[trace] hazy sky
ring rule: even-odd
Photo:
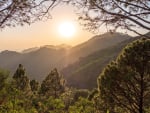
[[[22,27],[18,26],[13,28],[6,28],[0,31],[0,51],[5,50],[15,50],[19,51],[24,49],[37,46],[48,45],[58,45],[64,43],[71,45],[75,45],[89,39],[90,38],[96,34],[93,34],[87,31],[83,30],[83,27],[80,26],[77,20],[77,18],[72,8],[67,6],[63,6],[63,8],[61,7],[62,8],[57,7],[52,10],[51,13],[53,18],[48,20],[49,21],[39,21],[35,23],[30,25],[26,25]],[[60,35],[58,31],[58,26],[62,23],[67,21],[72,22],[74,25],[76,30],[74,35],[72,37],[68,38],[67,39]]]
[[[68,6],[60,6],[62,7],[57,7],[52,10],[51,13],[53,18],[47,21],[40,21],[30,25],[26,25],[22,27],[18,26],[13,28],[6,28],[0,31],[0,51],[5,50],[13,50],[20,51],[24,49],[39,46],[37,47],[44,45],[58,45],[64,43],[71,45],[76,45],[85,41],[95,35],[87,31],[83,30],[83,27],[79,25],[76,14],[74,12],[73,8],[72,8]],[[58,26],[62,23],[67,21],[71,22],[74,24],[76,31],[74,35],[68,39],[65,38],[59,34],[58,30]],[[99,33],[104,33],[105,31],[106,30],[102,31]]]

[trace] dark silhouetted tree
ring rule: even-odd
[[[38,20],[40,20],[46,18],[51,18],[51,16],[49,10],[53,8],[54,6],[60,2],[60,0],[0,0],[0,28],[3,28],[7,26],[13,26],[19,25],[30,24]]]
[[[77,6],[78,10],[77,14],[79,14],[79,20],[83,20],[83,24],[88,30],[93,31],[100,28],[102,25],[106,25],[106,26],[110,25],[109,30],[113,31],[117,29],[118,28],[126,29],[134,32],[140,35],[141,35],[141,33],[135,30],[134,27],[140,27],[145,30],[149,31],[150,29],[150,23],[149,19],[150,13],[150,1],[148,0],[79,0],[28,0],[22,0],[24,1],[16,0],[1,0],[0,3],[0,28],[3,28],[7,26],[14,26],[19,25],[30,24],[38,20],[46,19],[51,18],[50,11],[53,7],[62,3],[71,3],[76,6]]]
[[[148,39],[140,39],[128,45],[123,51],[116,61],[117,62],[113,62],[106,67],[101,75],[99,76],[98,83],[100,94],[101,99],[104,104],[104,106],[105,110],[109,109],[110,113],[114,113],[118,112],[123,113],[145,113],[146,110],[150,108],[150,40]]]
[[[94,31],[98,29],[103,25],[110,26],[106,28],[112,31],[116,30],[118,28],[126,29],[134,32],[138,34],[141,34],[139,30],[139,32],[135,30],[135,26],[136,28],[140,27],[145,30],[150,31],[150,18],[149,20],[150,12],[150,1],[148,0],[79,0],[72,0],[73,4],[77,6],[78,9],[77,12],[79,15],[79,19],[82,20],[83,23],[82,23],[88,30],[93,31]]]

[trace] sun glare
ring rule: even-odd
[[[61,24],[60,24],[58,29],[61,36],[65,38],[70,38],[74,35],[75,31],[75,27],[73,23],[69,22],[65,22]]]

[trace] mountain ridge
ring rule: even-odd
[[[68,65],[74,63],[80,59],[85,57],[89,55],[95,53],[93,52],[99,51],[103,49],[108,48],[121,42],[128,39],[130,39],[133,37],[119,33],[109,34],[111,33],[107,33],[105,34],[93,37],[89,40],[74,47],[67,46],[65,45],[61,45],[55,48],[55,46],[43,46],[35,50],[32,48],[28,48],[32,51],[24,53],[18,52],[15,53],[15,52],[4,51],[0,53],[0,67],[3,68],[10,70],[13,73],[15,71],[18,65],[19,64],[23,64],[26,69],[27,73],[30,77],[32,79],[36,79],[40,81],[42,81],[49,72],[51,70],[54,68],[58,68],[58,70],[61,70]],[[57,48],[62,48],[60,49],[55,49]],[[6,54],[1,54],[4,53]],[[12,54],[13,52],[13,56]]]
[[[96,51],[96,52],[89,55],[85,57],[81,58],[76,62],[70,65],[69,65],[62,70],[61,69],[61,73],[63,73],[68,81],[68,85],[73,87],[80,88],[84,88],[82,89],[88,88],[86,89],[91,89],[95,87],[96,87],[97,83],[97,78],[102,71],[103,69],[106,65],[117,57],[125,46],[129,43],[137,39],[138,38],[132,38],[119,43],[119,44],[111,46],[111,47],[103,49],[103,50]]]

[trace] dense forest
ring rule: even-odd
[[[1,69],[0,70],[0,113],[150,113],[150,52],[150,39],[142,38],[128,44],[121,52],[118,57],[109,63],[98,76],[97,81],[97,87],[91,90],[83,89],[77,89],[74,87],[68,86],[66,81],[62,75],[56,68],[50,71],[48,75],[44,78],[42,82],[38,82],[37,80],[33,79],[33,80],[28,78],[27,71],[22,64],[17,64],[19,65],[12,77],[8,71]]]

